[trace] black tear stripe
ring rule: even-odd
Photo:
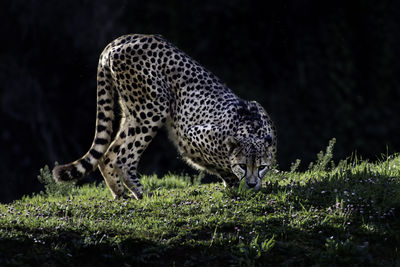
[[[92,164],[87,161],[83,159],[81,160],[80,161],[80,162],[84,168],[87,172],[91,171],[93,168]]]

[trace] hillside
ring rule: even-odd
[[[288,265],[309,266],[315,264],[322,266],[345,265],[400,265],[400,157],[396,154],[376,163],[358,160],[354,158],[342,161],[335,167],[331,161],[331,152],[328,147],[328,152],[319,154],[318,160],[304,172],[297,171],[298,162],[287,172],[271,171],[265,180],[263,189],[259,193],[247,192],[243,189],[227,190],[220,184],[200,184],[199,178],[169,175],[160,180],[156,177],[143,177],[143,183],[152,196],[147,196],[142,200],[113,200],[104,184],[75,187],[68,184],[61,186],[52,183],[48,168],[42,169],[40,179],[47,182],[46,191],[40,194],[25,197],[10,204],[0,205],[0,266],[92,266],[144,266],[148,265],[183,266],[228,266]]]

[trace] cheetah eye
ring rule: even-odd
[[[238,165],[241,169],[246,170],[247,169],[247,165],[245,164],[238,164]]]
[[[266,165],[262,165],[258,167],[258,170],[261,171],[265,170],[265,169],[269,167]]]

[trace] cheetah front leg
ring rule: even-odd
[[[231,174],[226,172],[222,172],[221,174],[220,172],[220,177],[223,181],[224,186],[227,187],[238,187],[240,183],[240,180],[235,176]]]
[[[232,134],[223,129],[219,125],[211,124],[202,124],[200,125],[195,125],[188,128],[184,131],[184,138],[190,143],[194,145],[196,149],[192,149],[193,151],[191,157],[195,153],[208,155],[217,154],[221,156],[225,154],[215,143],[214,145],[210,142],[198,142],[204,138],[207,139],[215,140],[215,137],[218,136],[224,141],[227,135]],[[235,175],[224,170],[220,167],[212,166],[212,162],[210,165],[210,160],[208,159],[209,164],[202,164],[206,171],[210,173],[215,174],[221,179],[225,187],[235,187],[239,185],[240,181]],[[225,135],[221,135],[224,131]],[[198,153],[199,150],[203,153]],[[202,160],[207,160],[207,158],[205,159]],[[229,166],[224,167],[228,168]]]

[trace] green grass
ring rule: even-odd
[[[264,181],[263,189],[258,194],[244,189],[227,190],[220,183],[201,185],[198,178],[169,175],[162,180],[155,177],[143,177],[143,183],[152,196],[145,196],[143,200],[112,200],[111,194],[104,185],[65,186],[57,190],[57,185],[51,183],[49,169],[42,169],[41,181],[47,182],[46,191],[40,194],[25,197],[10,204],[0,205],[0,266],[68,266],[72,265],[81,266],[147,266],[226,266],[231,265],[248,266],[285,265],[312,266],[367,266],[371,265],[388,266],[400,266],[400,156],[394,155],[376,163],[349,159],[333,166],[329,150],[319,155],[317,160],[306,172],[299,172],[295,163],[289,172],[271,171]]]

